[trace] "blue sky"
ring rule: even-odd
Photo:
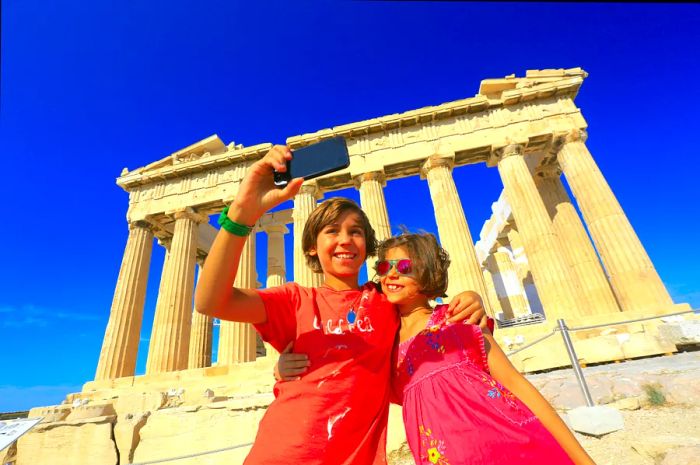
[[[3,1],[1,55],[0,146],[5,174],[0,189],[3,206],[3,265],[0,269],[0,332],[5,350],[0,353],[0,412],[58,403],[94,375],[127,234],[127,194],[114,183],[123,168],[138,168],[215,133],[226,143],[283,143],[287,137],[328,127],[474,96],[482,79],[524,74],[527,69],[582,67],[590,74],[576,100],[589,124],[588,145],[676,302],[700,306],[698,157],[697,129],[700,89],[697,85],[700,6],[692,4],[555,4],[379,2],[99,2]],[[502,187],[497,170],[475,165],[457,169],[454,174],[473,236],[477,237]],[[392,224],[436,231],[426,182],[413,178],[391,182],[386,190]],[[143,372],[163,256],[161,248],[154,246],[138,367]],[[261,255],[257,271],[264,282],[265,258]],[[357,199],[357,191],[339,192]],[[260,237],[259,250],[265,250],[264,237]]]

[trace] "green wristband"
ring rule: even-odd
[[[229,206],[226,206],[222,211],[220,215],[218,220],[218,224],[225,230],[230,233],[237,236],[244,237],[248,236],[254,227],[245,225],[232,221],[228,216]]]

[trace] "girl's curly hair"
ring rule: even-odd
[[[448,284],[448,268],[450,264],[449,256],[446,250],[440,246],[435,236],[430,233],[410,233],[404,228],[401,234],[380,242],[377,249],[378,260],[384,260],[389,249],[403,246],[407,251],[412,262],[413,274],[421,289],[421,293],[432,299],[439,297],[445,297]]]

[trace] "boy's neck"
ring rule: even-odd
[[[327,274],[324,274],[324,285],[334,290],[342,291],[343,290],[350,290],[357,289],[360,287],[358,283],[358,275],[350,276],[342,276],[340,277]]]

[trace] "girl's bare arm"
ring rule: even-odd
[[[583,448],[569,429],[550,404],[528,380],[520,373],[515,368],[487,330],[483,330],[489,366],[492,376],[526,405],[537,417],[577,465],[590,465],[595,463]]]

